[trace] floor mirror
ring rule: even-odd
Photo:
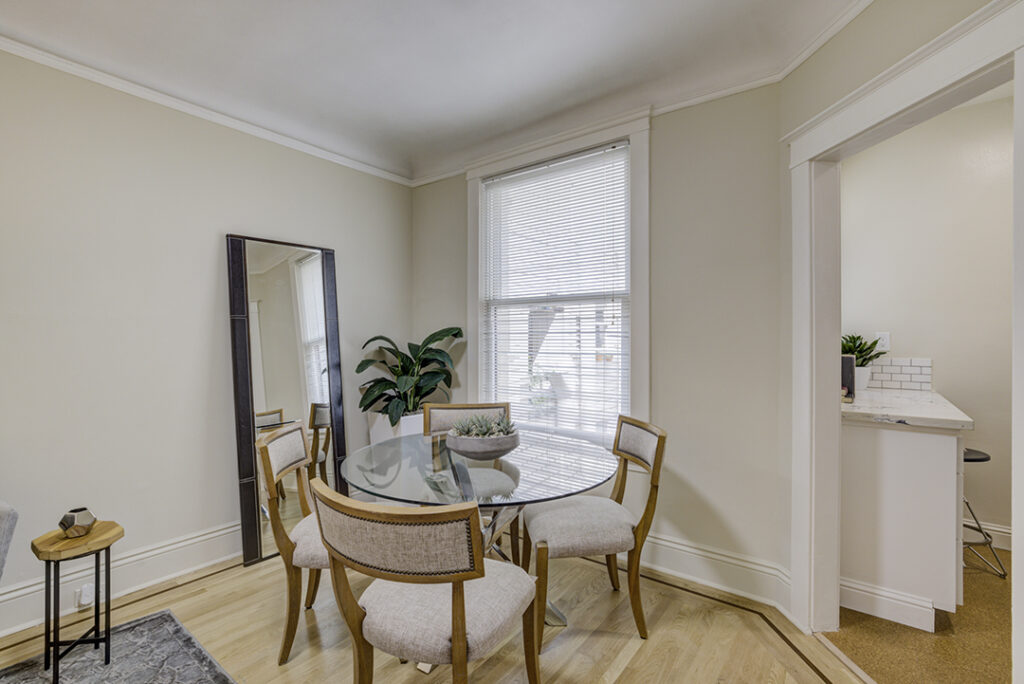
[[[339,491],[347,490],[338,470],[345,454],[334,250],[237,235],[227,235],[227,246],[239,495],[244,564],[249,564],[277,555],[271,524],[267,487],[257,449],[261,439],[271,439],[275,431],[288,431],[301,424],[312,459],[323,462],[314,469]],[[275,487],[277,512],[287,530],[303,519],[296,478],[288,477]]]

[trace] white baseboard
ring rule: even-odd
[[[120,555],[115,544],[111,556],[111,583],[113,596],[118,597],[240,555],[241,551],[240,522],[232,522],[134,550]],[[0,589],[0,637],[43,623],[44,603],[43,564],[39,563],[40,578],[11,585]],[[84,583],[93,581],[94,565],[90,558],[67,562],[61,573],[61,606],[67,606],[62,615],[78,612],[74,605],[74,592]]]
[[[878,586],[846,578],[840,578],[840,606],[930,632],[934,632],[935,610],[931,600]]]
[[[1012,551],[1012,532],[1009,526],[1002,525],[981,521],[981,525],[993,538],[993,545],[997,548]],[[963,520],[964,524],[973,524],[973,520],[968,517]],[[968,531],[965,531],[965,536],[972,534]]]
[[[788,570],[777,564],[741,554],[666,536],[651,534],[647,539],[642,555],[642,564],[660,572],[769,605],[777,609],[793,624],[797,624],[789,612],[790,590],[790,576]]]

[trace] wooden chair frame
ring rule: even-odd
[[[279,487],[287,476],[294,473],[297,481],[300,509],[304,518],[312,513],[309,487],[310,471],[310,458],[307,437],[302,425],[297,423],[262,434],[256,441],[257,452],[261,462],[268,498],[268,508],[272,531],[279,554],[285,566],[287,582],[287,605],[286,624],[278,661],[282,666],[288,659],[295,635],[299,616],[302,585],[302,568],[293,565],[293,558],[296,546],[282,522],[278,497]],[[306,458],[289,465],[274,477],[268,447],[275,441],[297,431],[301,434]],[[305,606],[308,610],[313,606],[318,590],[322,569],[309,568]]]
[[[619,416],[612,452],[620,459],[610,499],[621,505],[624,497],[629,464],[635,464],[650,474],[650,487],[645,508],[634,529],[634,544],[627,557],[627,571],[628,587],[633,615],[640,636],[646,640],[648,634],[642,604],[639,584],[640,556],[652,523],[656,506],[666,438],[666,432],[650,423],[626,416]],[[618,448],[623,424],[629,424],[657,436],[657,441],[653,463],[650,464]],[[545,607],[547,599],[548,565],[548,547],[546,542],[539,542],[536,547],[537,604]],[[613,591],[620,591],[617,554],[610,554],[605,557],[607,570]],[[528,571],[533,547],[528,528],[524,528],[524,538],[522,560],[522,567]],[[544,616],[541,611],[535,628],[538,645],[543,644]]]
[[[315,420],[317,409],[325,407],[329,410],[331,404],[323,403],[311,403],[308,421],[308,427],[311,443],[310,450],[311,462],[308,467],[310,480],[317,476],[316,470],[319,463],[319,476],[327,482],[327,462],[330,457],[329,447],[332,435],[331,424],[317,424]],[[320,438],[320,430],[324,430],[324,438],[322,444]],[[321,451],[324,455],[324,460],[320,461],[318,456]]]
[[[258,430],[261,426],[258,425],[258,418],[276,414],[278,423],[284,422],[284,408],[277,408],[254,412],[254,423]],[[283,485],[277,485],[277,495],[284,499],[287,497]]]
[[[312,481],[313,496],[322,504],[347,515],[375,522],[400,524],[439,523],[464,520],[468,521],[473,567],[470,571],[438,575],[416,575],[391,572],[363,565],[342,555],[323,539],[330,555],[332,583],[337,603],[349,629],[353,645],[354,683],[359,684],[373,684],[373,646],[363,638],[362,626],[366,613],[353,593],[347,574],[348,567],[367,576],[399,582],[418,583],[452,583],[452,653],[453,683],[464,684],[468,683],[468,672],[464,581],[484,577],[483,544],[479,510],[475,502],[450,505],[412,508],[397,507],[358,501],[337,493],[320,478]],[[538,642],[534,637],[536,607],[536,597],[523,614],[524,647],[529,683],[539,683]]]

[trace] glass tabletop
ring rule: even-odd
[[[400,502],[424,505],[441,505],[476,500],[481,508],[516,506],[556,499],[587,491],[607,482],[615,473],[620,459],[602,446],[588,440],[519,427],[520,445],[507,455],[492,461],[475,461],[449,451],[444,436],[409,435],[388,440],[359,449],[348,456],[341,464],[341,474],[351,487],[375,496]]]

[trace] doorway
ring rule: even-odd
[[[1024,44],[1024,4],[1015,3],[939,39],[786,137],[790,146],[792,245],[792,440],[791,585],[790,613],[799,626],[809,631],[826,631],[838,628],[839,604],[839,474],[840,412],[834,389],[840,385],[839,368],[834,356],[840,339],[839,161],[1012,79],[1015,58]],[[1024,428],[1024,280],[1019,267],[1014,272],[1013,390],[1013,427]],[[1024,173],[1015,175],[1014,263],[1024,265]],[[1024,521],[1024,473],[1014,469],[1014,521]],[[1015,141],[1024,140],[1024,119],[1018,107],[1015,116]],[[1024,69],[1014,79],[1016,100],[1024,93]],[[1013,149],[1017,168],[1024,168],[1024,151],[1018,141]],[[1014,630],[1014,641],[1024,650],[1021,630]]]

